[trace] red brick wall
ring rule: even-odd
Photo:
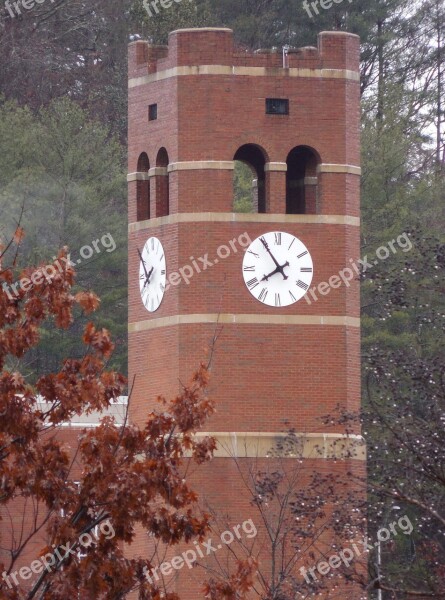
[[[157,72],[180,65],[245,65],[259,67],[269,64],[275,67],[265,76],[221,75],[202,75],[165,78],[129,89],[129,172],[135,172],[139,155],[146,151],[153,166],[159,148],[165,145],[171,162],[194,160],[232,160],[237,148],[246,143],[259,144],[271,162],[285,162],[289,152],[297,145],[307,145],[316,149],[323,163],[359,165],[359,82],[339,78],[303,77],[289,77],[286,70],[281,69],[281,53],[249,56],[233,54],[228,62],[227,47],[232,45],[231,32],[223,30],[215,32],[175,32],[171,34],[168,58],[157,60]],[[170,177],[174,180],[171,192],[171,213],[198,210],[231,211],[232,179],[229,172],[207,171],[179,172]],[[320,34],[320,49],[315,58],[291,54],[289,60],[291,69],[348,69],[358,72],[358,37],[332,32]],[[325,189],[320,213],[325,214],[358,214],[358,177],[322,174],[322,185]],[[291,99],[289,116],[265,115],[265,97],[286,97]],[[149,71],[134,63],[134,54],[146,47],[146,42],[134,42],[130,47],[129,76],[142,76]],[[148,105],[158,103],[158,120],[148,122]],[[178,63],[173,62],[178,51],[182,57]],[[130,208],[130,223],[136,220]],[[130,207],[135,203],[130,195]],[[282,205],[284,213],[285,201],[283,196]]]
[[[359,227],[350,225],[310,222],[304,217],[286,222],[266,215],[248,220],[199,219],[178,223],[170,221],[136,224],[136,182],[129,183],[129,326],[129,377],[137,376],[132,399],[132,419],[142,421],[157,395],[174,396],[206,354],[215,331],[215,323],[182,324],[144,329],[144,322],[180,315],[234,314],[233,323],[225,323],[216,346],[209,392],[218,409],[208,426],[208,431],[282,431],[291,426],[302,432],[323,432],[319,417],[333,410],[337,403],[354,411],[360,403],[360,329],[337,325],[268,325],[267,315],[360,317],[358,280],[334,290],[310,305],[303,299],[291,307],[276,309],[262,305],[249,294],[240,272],[244,250],[240,245],[224,260],[167,291],[159,310],[149,314],[140,301],[137,251],[150,236],[157,236],[163,243],[167,259],[167,275],[207,253],[213,262],[218,248],[246,232],[252,240],[266,231],[283,230],[299,237],[309,249],[314,259],[313,287],[341,271],[359,256]],[[283,67],[281,53],[241,53],[233,48],[232,32],[223,30],[173,31],[167,47],[150,48],[144,41],[129,45],[129,172],[135,172],[139,155],[146,151],[153,166],[159,149],[165,146],[171,164],[186,161],[231,161],[242,144],[259,144],[267,162],[285,162],[289,152],[300,144],[312,147],[322,163],[359,166],[359,83],[340,77],[291,77]],[[233,200],[233,180],[231,170],[176,170],[169,174],[170,213],[230,213]],[[254,515],[230,459],[219,458],[195,474],[198,491],[238,524]],[[328,69],[359,71],[359,42],[357,36],[336,32],[326,32],[319,35],[318,49],[303,49],[288,55],[290,69]],[[345,173],[319,173],[316,214],[359,217],[359,176]],[[285,171],[266,173],[267,212],[285,215]],[[175,585],[186,600],[201,597],[193,580],[205,578],[182,572]],[[290,98],[289,116],[265,115],[265,97]],[[259,74],[204,74],[207,66],[267,68]],[[351,467],[347,463],[312,461],[307,468],[344,473]],[[165,70],[192,65],[200,74],[168,77]],[[236,315],[266,316],[265,323],[236,324]],[[130,551],[144,555],[147,549],[145,536],[140,536]],[[147,106],[158,103],[158,120],[148,123]],[[132,79],[150,74],[153,80],[138,86]],[[360,598],[358,590],[348,592],[347,598]],[[352,466],[362,470],[361,462]]]

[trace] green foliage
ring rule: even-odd
[[[445,409],[443,391],[443,344],[445,309],[443,290],[443,272],[445,268],[444,201],[444,179],[437,167],[433,149],[431,112],[434,102],[431,90],[418,82],[413,85],[419,64],[411,71],[401,60],[408,49],[392,54],[395,42],[385,39],[385,76],[378,86],[382,96],[379,104],[377,89],[370,89],[363,102],[362,136],[363,164],[362,193],[362,253],[370,255],[404,233],[408,233],[412,248],[404,252],[399,250],[364,274],[362,286],[362,328],[364,428],[368,444],[368,465],[370,494],[369,515],[369,531],[377,531],[393,506],[399,506],[402,514],[409,514],[415,528],[412,538],[397,541],[393,551],[383,555],[385,584],[403,596],[403,590],[415,591],[432,590],[439,598],[443,593],[443,501],[444,488],[440,465],[443,460],[443,421]],[[403,42],[409,48],[409,35]]]
[[[253,176],[251,168],[246,164],[240,161],[235,161],[234,176],[234,190],[233,211],[239,213],[252,213],[254,210],[252,199],[252,180]]]
[[[101,298],[101,306],[97,314],[99,325],[108,327],[117,343],[117,348],[110,365],[126,373],[126,201],[123,148],[104,125],[89,118],[87,112],[68,99],[54,101],[34,118],[29,111],[7,103],[0,107],[0,131],[13,132],[0,137],[0,150],[3,177],[0,201],[4,239],[8,239],[19,220],[26,233],[20,252],[18,268],[28,264],[48,263],[61,246],[67,245],[71,252],[71,260],[76,263],[77,284],[80,289],[93,289]],[[70,333],[53,331],[49,327],[43,334],[43,343],[30,356],[29,373],[40,373],[56,368],[64,357],[81,351],[80,335],[84,322],[81,317],[72,325]]]
[[[168,40],[168,34],[174,30],[184,28],[211,26],[215,24],[215,20],[210,9],[207,0],[176,0],[170,8],[163,8],[158,4],[157,6],[158,12],[151,6],[150,2],[147,3],[148,11],[141,0],[137,0],[132,7],[132,13],[136,20],[143,24],[143,33],[155,44],[167,44]]]

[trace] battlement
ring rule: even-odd
[[[258,50],[254,52],[244,52],[235,47],[232,30],[225,28],[198,28],[196,29],[180,29],[170,33],[168,46],[152,45],[145,41],[132,42],[129,46],[129,78],[138,77],[178,67],[215,65],[235,67],[260,67],[286,71],[290,69],[339,69],[359,72],[359,37],[353,34],[335,31],[320,32],[317,47],[289,48],[283,57],[283,49],[269,50]]]

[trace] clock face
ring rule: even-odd
[[[266,233],[254,240],[246,250],[243,261],[242,270],[245,283],[250,293],[259,301],[271,307],[284,307],[294,304],[305,295],[312,281],[313,275],[313,264],[311,256],[308,250],[301,240],[286,232],[275,231]]]
[[[162,244],[159,239],[155,237],[150,237],[144,245],[142,252],[138,250],[140,260],[139,271],[139,281],[141,297],[143,303],[146,309],[150,312],[156,311],[159,307],[162,301],[164,295],[166,283],[166,263],[164,251]]]

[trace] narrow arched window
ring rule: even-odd
[[[156,167],[160,168],[161,172],[156,174],[156,215],[157,217],[169,215],[169,176],[168,171],[169,159],[168,154],[165,148],[161,148],[157,154],[156,163]]]
[[[313,149],[305,146],[297,146],[290,151],[287,158],[286,189],[286,214],[317,214],[318,180],[317,167],[320,162],[318,155]]]
[[[266,213],[266,207],[265,162],[266,164],[265,152],[258,146],[254,144],[245,144],[238,149],[234,156],[235,165],[234,172],[234,191],[233,212],[239,212]]]
[[[146,220],[150,218],[150,183],[148,177],[148,173],[150,166],[148,157],[146,153],[142,153],[139,157],[137,167],[137,190],[136,194],[137,210],[137,221]]]

